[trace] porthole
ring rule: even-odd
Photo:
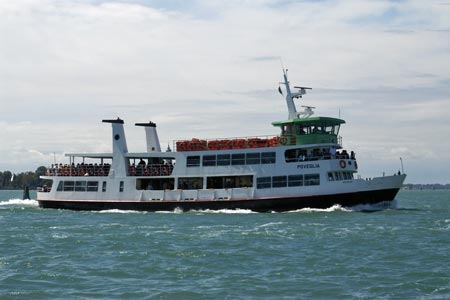
[[[118,134],[116,134],[114,138],[116,139],[114,140],[119,140],[120,139],[120,135]]]

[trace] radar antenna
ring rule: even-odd
[[[301,106],[306,109],[302,110],[304,111],[298,113],[298,116],[300,119],[303,115],[303,118],[308,118],[314,114],[313,108],[314,109],[317,107],[307,106]]]

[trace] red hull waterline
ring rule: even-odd
[[[365,204],[374,204],[393,201],[399,190],[397,187],[393,189],[388,189],[338,194],[310,196],[278,198],[249,199],[231,200],[195,200],[173,201],[134,201],[120,200],[116,201],[86,200],[38,200],[40,208],[66,209],[75,210],[95,211],[116,209],[121,210],[148,211],[173,211],[179,209],[183,211],[198,210],[244,209],[259,212],[278,212],[291,211],[306,208],[316,208],[323,209],[338,205],[345,207],[350,207]]]

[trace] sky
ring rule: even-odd
[[[270,122],[287,119],[286,101],[277,91],[282,76],[281,57],[292,84],[313,87],[297,104],[315,106],[315,116],[341,117],[347,121],[340,129],[344,148],[355,151],[361,176],[370,177],[393,173],[401,169],[400,156],[403,161],[408,183],[450,183],[450,1],[420,1],[412,0],[382,1],[206,0],[137,0],[133,1],[93,0],[0,0],[0,169],[20,172],[57,162],[68,162],[63,153],[80,152],[111,152],[111,127],[100,120],[120,117],[124,119],[129,152],[145,152],[145,131],[133,123],[154,121],[164,149],[178,139],[273,135],[279,132]]]

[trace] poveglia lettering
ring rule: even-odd
[[[297,169],[304,169],[315,168],[319,168],[319,164],[317,163],[315,164],[307,164],[297,165]]]

